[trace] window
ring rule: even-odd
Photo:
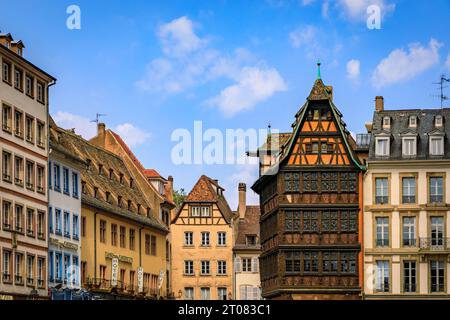
[[[201,235],[201,246],[210,246],[210,233],[208,232],[202,232]]]
[[[430,285],[430,289],[432,293],[439,292],[445,292],[445,262],[440,260],[433,260],[431,261],[430,262]]]
[[[117,225],[115,224],[111,224],[111,245],[113,246],[117,246]]]
[[[20,233],[23,233],[23,206],[19,205],[16,205],[15,208],[15,230]]]
[[[75,213],[72,217],[72,229],[73,239],[78,240],[79,238],[79,219],[78,215],[75,215]]]
[[[28,96],[33,97],[34,95],[34,81],[33,77],[28,74],[26,74],[25,81],[25,92]]]
[[[42,82],[38,81],[37,82],[37,101],[43,103],[45,103],[45,92],[44,90],[45,86]]]
[[[81,222],[81,235],[82,237],[86,237],[86,217],[83,217],[82,215]]]
[[[390,128],[391,122],[391,121],[390,117],[386,117],[388,116],[384,117],[383,118],[383,128]]]
[[[298,212],[286,211],[285,216],[285,231],[300,231],[301,219],[300,220],[301,214],[301,212]]]
[[[441,115],[437,115],[435,118],[435,127],[442,127],[443,123],[443,117]]]
[[[443,203],[443,177],[430,177],[429,180],[429,199],[430,203]]]
[[[260,300],[260,288],[259,288],[255,286],[245,285],[241,285],[240,288],[240,299],[243,300]]]
[[[377,137],[375,141],[376,141],[375,152],[377,157],[378,156],[389,156],[390,152],[390,140],[387,136],[386,138]]]
[[[390,280],[389,261],[382,260],[376,262],[376,291],[379,292],[389,292],[390,290]]]
[[[34,118],[30,117],[31,116],[26,116],[25,119],[25,137],[27,141],[34,144]]]
[[[3,230],[10,230],[11,228],[11,219],[12,215],[11,210],[12,210],[12,206],[11,202],[3,200],[2,207],[2,214],[3,212],[2,218]]]
[[[38,146],[42,148],[44,148],[45,147],[45,143],[44,139],[45,131],[44,123],[37,121],[37,137],[36,141]]]
[[[416,178],[414,177],[403,177],[402,180],[402,203],[405,204],[412,204],[416,203]]]
[[[24,172],[23,163],[23,159],[19,157],[15,156],[14,161],[14,180],[16,185],[23,186]]]
[[[135,231],[134,229],[130,229],[129,232],[129,246],[130,250],[135,250]]]
[[[35,163],[30,161],[26,161],[26,188],[30,190],[34,190],[34,186],[35,174],[34,172],[35,168]]]
[[[257,239],[256,235],[246,235],[246,245],[249,246],[255,246],[257,241],[256,239]]]
[[[218,246],[226,246],[226,232],[219,232],[217,233],[218,237]]]
[[[37,227],[38,237],[40,240],[45,240],[45,212],[39,211],[38,212],[38,220],[37,218],[38,223]]]
[[[210,208],[208,207],[201,207],[201,216],[204,217],[209,217],[210,215]]]
[[[303,271],[307,273],[310,272],[318,272],[318,266],[319,256],[318,252],[304,252],[303,255],[303,264],[304,262],[303,268],[304,270]]]
[[[12,166],[11,157],[11,153],[4,151],[2,153],[2,178],[4,181],[11,182],[12,176],[11,178],[12,172]]]
[[[254,259],[250,258],[242,258],[242,272],[254,272],[256,271],[255,266]],[[288,255],[292,252],[288,252],[286,257],[290,256],[292,258],[293,257],[292,255]],[[290,262],[293,266],[294,265],[296,264],[292,264],[292,261]],[[293,259],[289,259],[291,260]]]
[[[357,270],[357,254],[354,252],[341,252],[340,256],[341,266],[341,273],[350,273],[355,274]]]
[[[14,126],[14,132],[17,137],[22,138],[23,138],[23,113],[17,110],[15,110],[14,115],[15,113],[14,121],[15,125]]]
[[[146,255],[150,255],[150,235],[146,234],[145,237],[145,253]]]
[[[202,262],[201,260],[201,275],[210,275],[210,261],[203,260]]]
[[[409,119],[409,127],[413,128],[417,127],[417,117],[415,116],[410,116]]]
[[[416,219],[415,217],[411,217],[407,216],[409,217],[403,217],[403,229],[402,233],[403,239],[403,246],[408,247],[412,247],[416,246],[415,231],[415,227]]]
[[[190,287],[186,287],[185,289],[184,287],[184,300],[194,300],[194,288]]]
[[[11,252],[6,250],[3,250],[2,269],[3,278],[3,282],[11,282]]]
[[[79,273],[78,268],[79,264],[79,260],[78,256],[72,256],[72,264],[74,268],[74,271],[71,272],[72,278],[72,285],[77,285],[79,281]]]
[[[43,166],[37,165],[37,191],[40,193],[44,193],[45,191],[44,187],[45,185],[45,169]]]
[[[402,152],[403,156],[409,157],[417,155],[416,154],[416,145],[417,147],[416,138],[414,137],[410,137],[406,138],[403,138],[402,141]]]
[[[37,283],[39,288],[40,288],[44,287],[44,283],[45,265],[45,258],[43,258],[39,257],[37,260]]]
[[[187,275],[194,275],[194,272],[193,261],[189,260],[185,260],[187,261],[184,261],[184,274]]]
[[[16,253],[15,256],[15,264],[14,268],[15,280],[15,284],[20,285],[24,284],[23,283],[23,270],[22,272],[23,264],[23,254],[19,253]]]
[[[11,63],[7,62],[8,61],[3,60],[3,74],[2,72],[3,81],[7,82],[7,83],[11,84],[11,72],[12,68],[11,67]]]
[[[218,300],[227,300],[227,288],[223,287],[219,287],[217,290],[218,298]]]
[[[125,248],[126,246],[126,228],[124,226],[120,226],[120,246],[121,248]]]
[[[417,292],[416,291],[416,278],[417,280],[416,271],[417,273],[416,266],[416,261],[403,261],[403,288],[404,292],[409,293]]]
[[[384,247],[389,246],[389,218],[387,217],[377,217],[376,220],[376,246],[379,247]]]
[[[337,252],[323,252],[322,257],[322,270],[323,272],[334,273],[338,272],[338,256]]]
[[[193,246],[193,232],[185,232],[184,235],[184,245],[187,246]]]
[[[100,242],[102,243],[106,243],[106,231],[107,225],[105,220],[100,220]]]
[[[442,247],[444,244],[444,218],[442,217],[431,217],[430,220],[431,242],[431,246],[436,249]]]
[[[69,169],[65,168],[63,168],[63,191],[65,194],[69,194]]]
[[[63,220],[64,228],[64,235],[66,238],[70,238],[70,213],[66,211],[64,213],[64,222]]]
[[[15,68],[14,73],[14,87],[17,89],[22,91],[23,89],[23,71],[17,68]]]
[[[63,259],[63,272],[62,274],[63,278],[63,282],[66,283],[67,283],[68,272],[70,261],[70,255],[64,254]]]
[[[12,109],[11,107],[4,104],[3,103],[2,110],[2,129],[7,132],[11,133],[12,129]]]
[[[48,217],[49,233],[53,233],[54,229],[53,228],[53,209],[54,208],[50,207],[49,206]]]
[[[55,233],[59,235],[63,234],[62,233],[62,225],[61,214],[61,210],[59,209],[55,209]]]
[[[210,294],[210,288],[208,287],[202,287],[201,290],[201,300],[209,300],[211,299]]]
[[[27,235],[33,237],[34,237],[35,233],[35,212],[33,209],[27,208],[26,225],[27,231]]]
[[[156,236],[152,235],[151,238],[151,254],[152,256],[156,256],[157,254],[157,240]]]
[[[218,263],[218,269],[217,271],[218,275],[226,275],[227,273],[227,265],[226,261],[220,260],[216,263]]]
[[[106,276],[106,266],[102,265],[100,265],[100,278],[104,280],[105,280]]]
[[[60,166],[58,164],[54,163],[53,166],[54,175],[53,173],[54,180],[54,184],[53,182],[54,190],[56,191],[60,191]]]
[[[388,191],[388,178],[376,178],[375,181],[375,203],[378,204],[388,204],[389,200]]]
[[[430,155],[437,156],[445,155],[444,154],[444,137],[437,137],[431,136],[429,139],[429,149]]]

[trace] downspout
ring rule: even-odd
[[[97,280],[97,216],[98,212],[95,212],[94,217],[94,282],[96,278]]]
[[[141,232],[143,229],[143,227],[140,227],[139,230],[139,267],[143,266],[142,265],[142,241],[141,236],[142,236]]]

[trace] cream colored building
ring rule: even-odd
[[[14,41],[10,34],[0,34],[0,64],[1,68],[0,93],[0,102],[2,113],[0,135],[1,168],[0,187],[1,216],[0,239],[0,264],[1,268],[0,295],[6,299],[41,298],[48,298],[47,283],[47,252],[48,248],[47,229],[48,202],[47,181],[48,146],[47,134],[48,120],[48,99],[49,87],[56,82],[54,78],[22,57],[24,45],[21,41]]]
[[[176,299],[187,300],[226,300],[233,299],[233,265],[232,261],[233,231],[232,224],[233,214],[226,201],[223,194],[224,189],[220,187],[217,181],[203,175],[190,192],[181,206],[171,224],[172,242],[172,284]]]
[[[450,212],[450,145],[448,141],[450,130],[450,109],[420,110],[384,110],[383,97],[377,97],[374,118],[367,126],[372,136],[364,183],[364,294],[366,299],[383,299],[424,298],[450,299]]]
[[[261,253],[260,236],[260,213],[259,206],[250,206],[246,204],[246,187],[245,183],[240,183],[238,187],[239,199],[237,214],[234,220],[234,243],[233,248],[234,272],[233,279],[234,297],[238,300],[258,300],[262,299],[261,294],[261,283],[259,269],[259,257]]]

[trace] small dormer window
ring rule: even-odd
[[[414,128],[418,127],[417,126],[417,117],[415,116],[410,116],[409,119],[409,127]]]
[[[99,171],[99,175],[102,175],[103,171],[103,166],[104,165],[100,164],[98,166]]]
[[[147,217],[151,217],[151,209],[149,206],[147,209]]]
[[[81,182],[82,189],[82,193],[85,194],[86,194],[86,182],[84,181]]]
[[[120,182],[119,180],[120,184],[124,184],[123,183],[124,176],[121,172],[119,178]]]
[[[376,156],[382,156],[384,157],[389,156],[390,152],[390,138],[388,137],[376,137],[376,139],[375,152]]]
[[[98,198],[98,188],[96,187],[94,187],[94,198]]]
[[[130,200],[129,199],[127,204],[128,206],[128,210],[130,211],[132,207],[132,201]]]
[[[111,169],[109,171],[109,179],[113,179],[114,175],[114,171],[115,170]]]
[[[443,117],[441,115],[437,115],[435,118],[435,127],[442,127],[443,125]]]
[[[137,213],[140,214],[141,204],[137,204]]]
[[[129,183],[131,189],[132,187],[133,189],[133,178],[130,178],[130,185]]]
[[[384,117],[383,118],[383,128],[390,128],[391,124],[391,120],[390,117],[386,117],[388,116]]]
[[[118,198],[118,206],[121,207],[122,205],[122,196],[119,195]]]
[[[110,200],[110,192],[106,192],[105,194],[106,202],[108,202],[109,204]]]
[[[417,143],[416,142],[416,137],[404,137],[402,140],[402,150],[403,156],[409,157],[417,155],[416,154],[416,147]]]
[[[430,155],[437,156],[445,155],[444,154],[444,137],[442,136],[431,136],[429,142],[429,149]]]

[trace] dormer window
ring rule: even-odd
[[[103,166],[104,165],[100,164],[98,166],[99,171],[99,175],[102,175],[103,171]]]
[[[391,118],[386,116],[387,117],[383,117],[383,128],[389,129],[391,125]]]
[[[98,188],[96,187],[94,187],[94,198],[98,198]]]
[[[417,126],[417,117],[415,116],[410,116],[409,119],[409,127],[414,128],[418,127]]]
[[[129,183],[131,189],[132,187],[133,189],[133,178],[130,178],[130,185]]]
[[[376,139],[375,152],[376,156],[385,156],[383,157],[389,156],[390,152],[390,138],[388,137],[376,137]]]
[[[147,217],[151,217],[151,209],[149,206],[147,209]]]
[[[120,172],[119,180],[120,184],[123,184],[124,175],[121,173]]]
[[[429,149],[430,155],[436,156],[440,156],[444,155],[444,137],[442,136],[430,136],[429,145],[430,145]]]
[[[417,147],[416,137],[403,137],[402,140],[402,152],[403,156],[409,157],[414,156],[416,155],[416,151]]]
[[[443,117],[441,115],[437,115],[435,118],[435,127],[442,127],[443,125]]]
[[[127,204],[128,206],[128,210],[131,211],[132,205],[132,201],[130,200],[129,199]]]
[[[105,194],[106,202],[108,202],[109,204],[110,200],[110,192],[106,192]]]
[[[86,182],[84,181],[81,182],[82,189],[82,193],[85,194],[86,194]]]
[[[109,179],[113,179],[114,175],[114,171],[115,170],[111,169],[109,171]]]
[[[121,207],[122,207],[122,196],[119,195],[118,198],[118,206]]]
[[[140,214],[141,204],[137,204],[137,213]]]

